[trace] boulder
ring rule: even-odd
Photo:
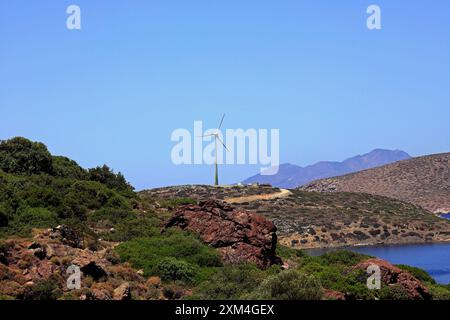
[[[113,299],[116,300],[130,300],[131,298],[131,290],[130,286],[128,282],[125,282],[115,289],[113,293]]]
[[[375,258],[371,258],[360,263],[353,267],[355,269],[359,269],[366,270],[371,265],[376,265],[380,267],[381,275],[381,281],[388,285],[398,285],[402,287],[407,293],[410,298],[416,300],[431,300],[431,295],[426,287],[417,279],[408,272],[401,269],[384,260]]]
[[[174,214],[164,227],[167,228],[176,226],[182,229],[186,229],[199,235],[202,240],[220,251],[221,257],[224,263],[233,264],[239,264],[245,262],[254,262],[261,268],[266,268],[273,264],[282,264],[281,259],[275,255],[277,238],[275,225],[267,219],[254,213],[243,210],[237,210],[226,202],[214,200],[202,201],[197,205],[186,205],[178,207]]]
[[[91,292],[91,296],[92,300],[111,300],[111,297],[108,291],[103,289],[92,289]]]
[[[76,248],[82,248],[83,246],[83,239],[81,234],[77,231],[71,227],[64,225],[60,226],[57,226],[57,227],[50,230],[50,236],[51,238],[60,240],[60,242],[71,247]]]
[[[153,277],[149,277],[147,281],[147,285],[158,288],[159,287],[161,286],[161,278],[160,278],[156,276],[151,276]]]
[[[325,291],[324,289],[324,295],[325,299],[330,300],[346,300],[345,294],[341,292],[333,290],[326,289]]]
[[[89,263],[82,265],[80,269],[83,273],[84,275],[89,276],[90,276],[96,281],[97,281],[108,276],[105,270],[98,264],[94,261],[90,261]]]

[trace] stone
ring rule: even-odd
[[[46,258],[47,253],[46,252],[46,248],[44,247],[39,247],[35,249],[34,248],[33,253],[34,255],[41,260],[44,260],[42,259]]]
[[[161,279],[160,278],[156,276],[151,276],[153,277],[149,277],[147,281],[147,284],[150,286],[156,287],[156,288],[160,287],[161,283]]]
[[[416,300],[431,300],[431,295],[426,287],[417,279],[409,273],[399,268],[384,260],[375,258],[372,258],[361,262],[352,268],[357,269],[366,270],[371,265],[376,265],[380,267],[381,275],[381,281],[388,285],[398,285],[402,287],[407,293],[410,298]]]
[[[246,262],[251,262],[256,263],[259,268],[266,268],[273,264],[282,264],[281,258],[277,257],[275,252],[277,239],[275,225],[267,219],[254,213],[244,210],[238,210],[226,202],[215,200],[208,200],[206,201],[201,201],[196,205],[186,205],[178,207],[171,219],[166,224],[165,228],[177,227],[191,231],[199,235],[204,242],[219,250],[223,262],[234,265]]]
[[[325,299],[330,300],[346,300],[345,295],[344,293],[338,291],[330,290],[324,290],[324,295]]]
[[[89,276],[90,276],[96,281],[102,278],[107,277],[107,274],[105,270],[99,265],[94,261],[90,261],[90,262],[84,265],[80,268],[84,275]]]
[[[111,296],[110,295],[106,290],[98,289],[92,289],[91,292],[91,296],[93,300],[111,300]]]
[[[113,299],[116,300],[130,300],[131,298],[131,290],[130,286],[128,282],[125,282],[115,289],[113,293]]]
[[[63,244],[70,246],[74,248],[82,248],[83,246],[83,242],[82,237],[79,233],[79,232],[72,228],[68,226],[62,225],[52,229],[52,231],[50,235],[51,238],[56,238],[60,240]]]

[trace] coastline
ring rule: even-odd
[[[439,245],[443,245],[450,244],[450,239],[445,241],[436,241],[418,242],[396,243],[388,243],[368,244],[352,245],[340,246],[318,247],[300,248],[296,248],[296,249],[304,251],[308,253],[315,251],[331,251],[346,250],[350,250],[358,248],[380,248],[387,247],[385,248],[392,247],[409,247],[416,246]]]
[[[290,247],[297,250],[303,250],[307,251],[312,250],[328,250],[326,249],[335,250],[344,250],[353,248],[370,247],[377,247],[400,246],[419,245],[442,244],[450,244],[450,239],[446,239],[444,240],[418,241],[413,241],[399,242],[395,241],[391,242],[387,242],[383,241],[384,242],[370,243],[362,243],[343,245],[335,245],[331,244],[324,246],[313,246],[299,247],[301,246]]]

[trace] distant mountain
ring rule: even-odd
[[[307,191],[332,192],[336,191],[349,192],[360,192],[373,194],[398,199],[412,203],[434,212],[450,212],[450,153],[444,153],[413,158],[408,160],[398,162],[342,176],[318,180],[300,188]]]
[[[258,183],[270,184],[277,187],[286,188],[294,188],[308,183],[314,180],[342,175],[380,166],[391,163],[411,158],[406,152],[399,150],[392,150],[376,149],[368,153],[349,158],[341,162],[331,161],[322,161],[315,164],[303,167],[287,163],[280,165],[277,175],[270,175],[266,176],[258,174],[247,179],[241,182],[246,184],[259,182]]]

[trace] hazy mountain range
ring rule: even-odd
[[[314,180],[338,176],[372,168],[411,158],[409,154],[400,150],[376,149],[368,153],[362,155],[358,155],[347,159],[341,162],[333,161],[320,161],[315,164],[303,167],[289,163],[281,164],[278,173],[275,175],[266,176],[258,174],[246,179],[241,182],[246,184],[253,183],[266,183],[277,187],[286,188],[294,188],[308,183]]]
[[[309,184],[302,187],[303,190],[311,191],[332,192],[336,191],[351,192],[360,192],[373,194],[398,199],[412,203],[434,212],[450,212],[450,153],[444,153],[418,157],[359,172],[337,177],[328,178],[314,181]]]

